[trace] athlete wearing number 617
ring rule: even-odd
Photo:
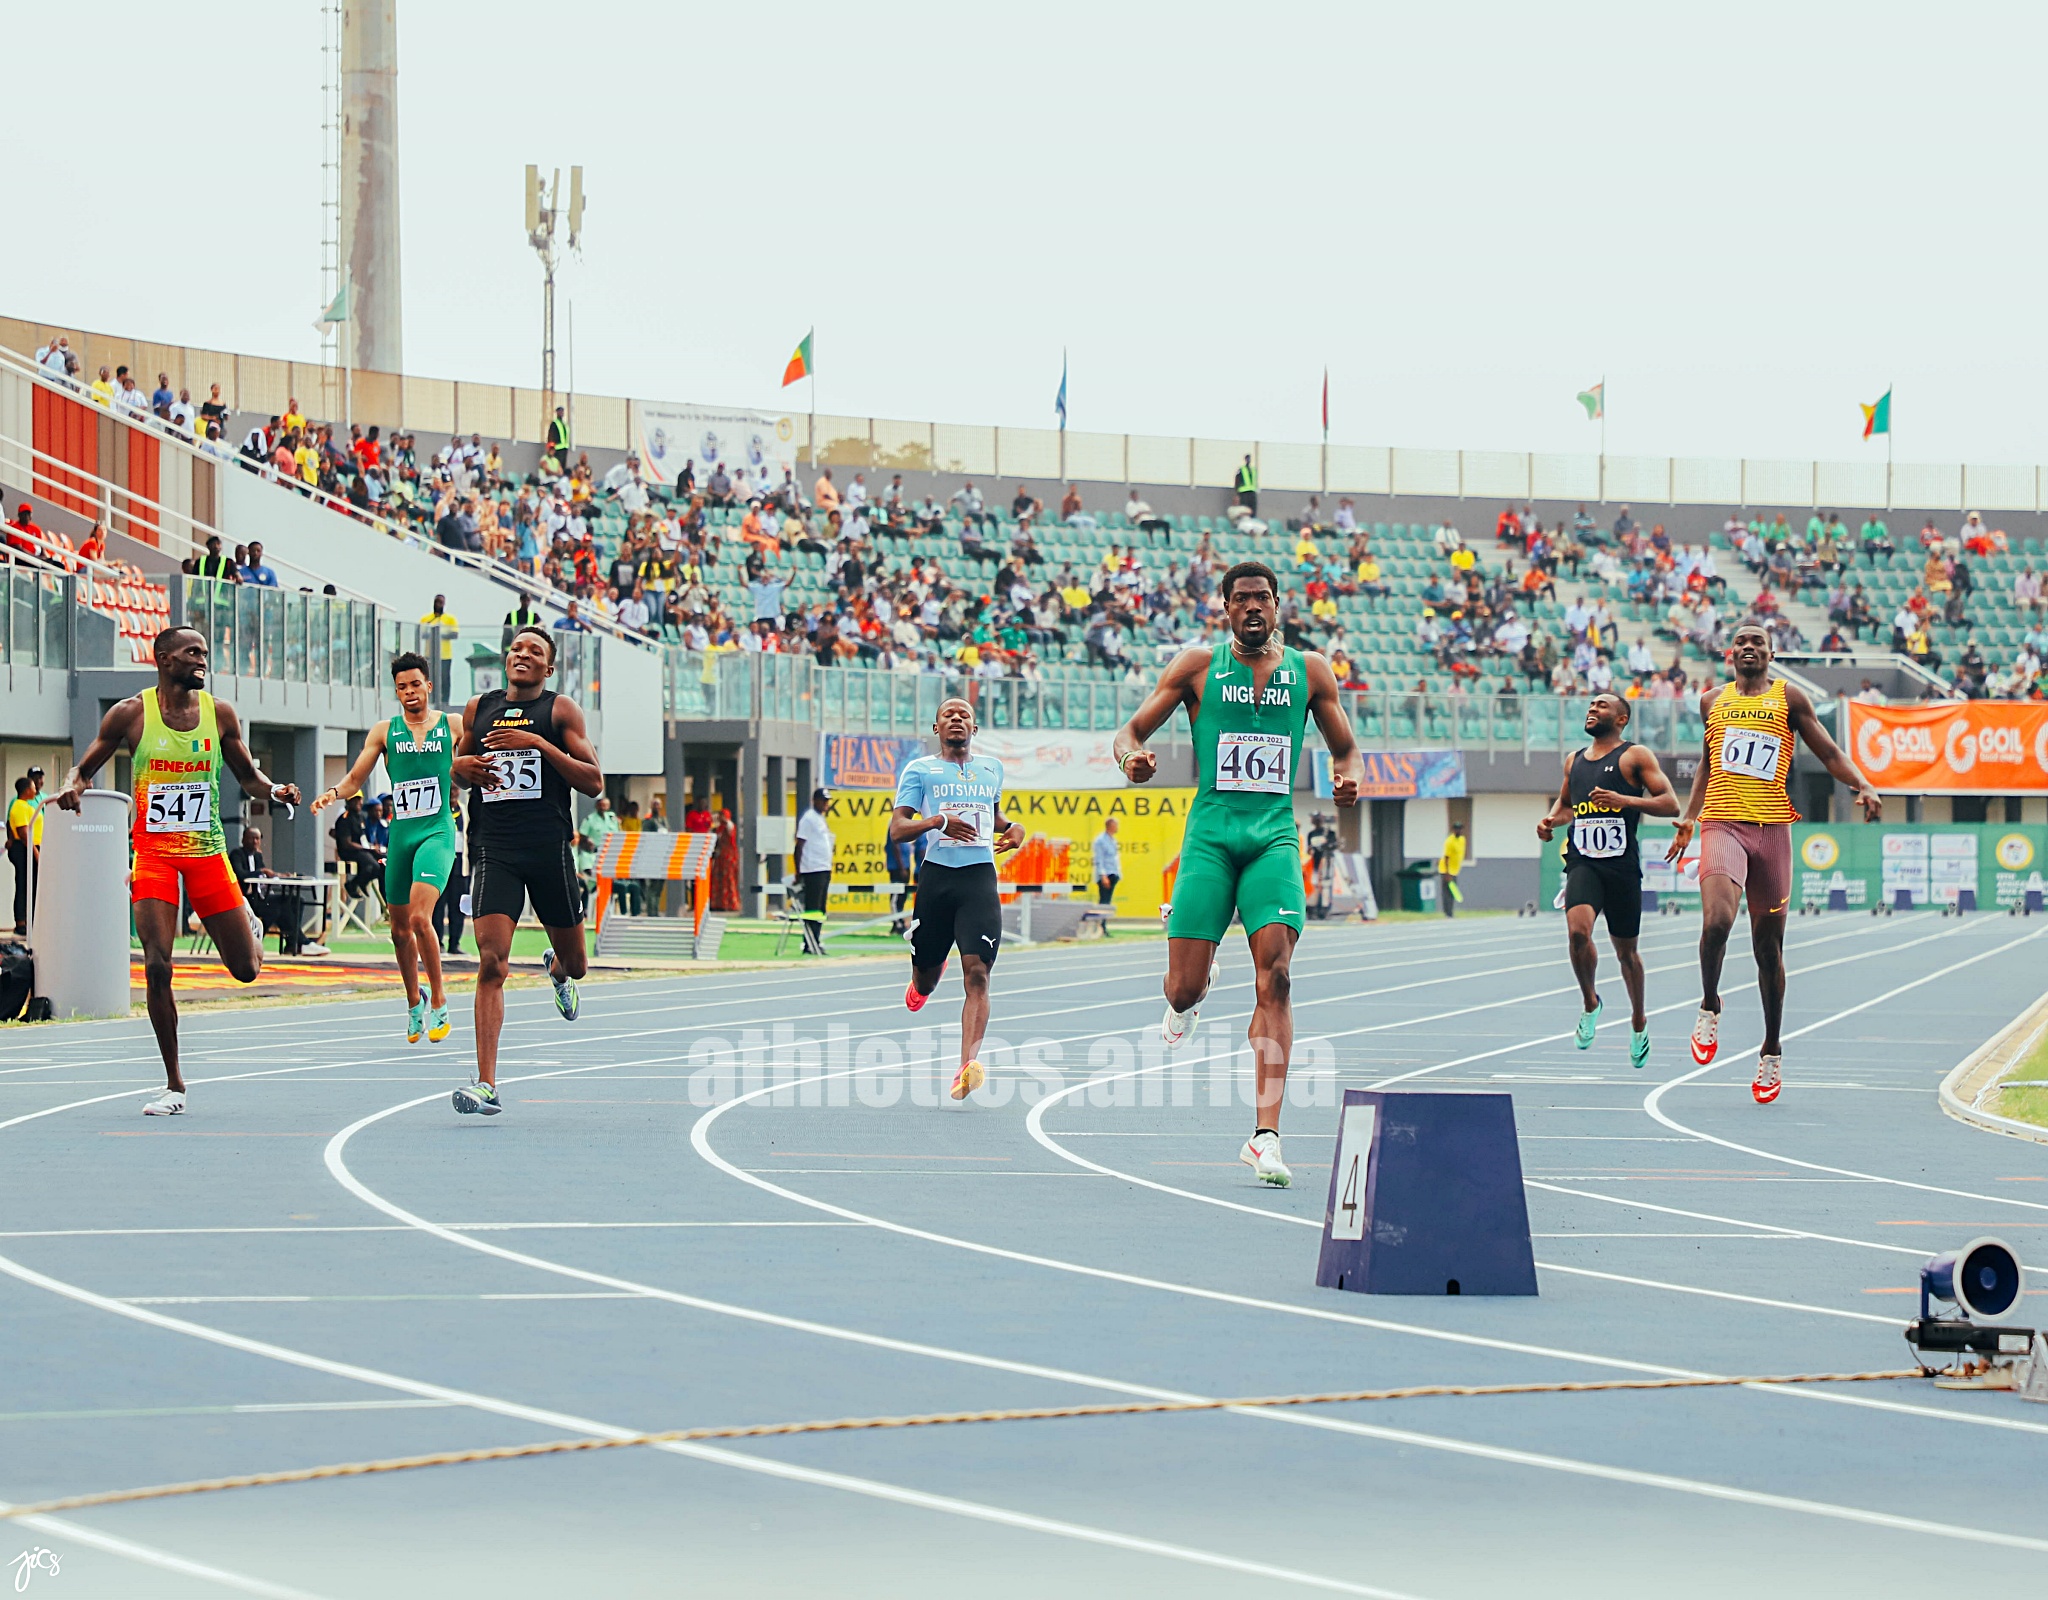
[[[187,1088],[180,1070],[177,1009],[171,987],[173,946],[178,926],[181,887],[232,977],[244,984],[254,982],[262,967],[261,925],[250,910],[227,858],[220,816],[220,768],[225,763],[247,795],[296,807],[301,797],[296,785],[274,783],[255,765],[232,705],[205,692],[209,647],[194,629],[175,627],[159,632],[154,642],[157,684],[112,706],[55,801],[62,810],[79,811],[88,781],[125,742],[133,752],[134,795],[132,891],[134,922],[143,950],[148,1014],[165,1067],[167,1087],[143,1107],[145,1116],[183,1114]]]
[[[1631,715],[1627,699],[1607,691],[1591,698],[1584,725],[1593,742],[1566,758],[1563,783],[1551,810],[1535,825],[1539,840],[1550,843],[1558,826],[1569,826],[1565,844],[1565,904],[1571,962],[1582,992],[1583,1008],[1574,1036],[1579,1049],[1591,1048],[1604,1007],[1594,987],[1599,955],[1592,936],[1596,917],[1603,915],[1631,1004],[1631,1066],[1644,1067],[1649,1055],[1643,967],[1637,951],[1642,902],[1642,876],[1636,829],[1640,815],[1676,816],[1679,804],[1652,751],[1622,735]]]
[[[1836,780],[1852,789],[1867,821],[1880,820],[1883,801],[1821,725],[1809,697],[1794,685],[1768,676],[1773,651],[1766,629],[1751,622],[1735,629],[1728,654],[1735,680],[1703,693],[1704,749],[1668,858],[1678,861],[1700,823],[1699,871],[1703,916],[1700,956],[1703,995],[1691,1038],[1694,1059],[1703,1064],[1714,1060],[1722,1002],[1717,985],[1739,901],[1747,897],[1765,1030],[1752,1094],[1759,1104],[1775,1101],[1782,1086],[1781,1021],[1786,983],[1782,947],[1792,881],[1790,824],[1799,818],[1790,801],[1787,783],[1797,734]]]
[[[343,780],[314,799],[316,814],[357,793],[380,759],[385,763],[394,810],[384,877],[384,896],[391,920],[391,938],[408,1002],[407,1042],[416,1044],[423,1035],[439,1043],[450,1031],[439,946],[431,925],[433,911],[448,883],[458,845],[451,765],[462,734],[462,718],[433,711],[431,670],[424,657],[408,651],[393,658],[391,669],[401,713],[370,728],[362,750]],[[428,977],[428,996],[422,997],[418,970],[423,961]]]
[[[1284,1187],[1292,1178],[1281,1157],[1278,1124],[1292,1042],[1290,959],[1305,922],[1306,901],[1292,797],[1306,721],[1313,714],[1331,757],[1334,799],[1339,806],[1355,805],[1364,765],[1339,699],[1335,675],[1322,655],[1284,646],[1278,636],[1277,580],[1269,566],[1248,560],[1227,570],[1220,585],[1231,635],[1224,647],[1197,646],[1181,652],[1115,740],[1115,756],[1129,782],[1148,783],[1158,766],[1144,742],[1184,707],[1193,736],[1198,791],[1187,820],[1169,921],[1164,1036],[1170,1045],[1187,1038],[1215,973],[1217,949],[1235,912],[1243,922],[1256,975],[1256,1004],[1249,1031],[1256,1062],[1256,1128],[1239,1155],[1261,1182]]]

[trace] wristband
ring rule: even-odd
[[[1120,773],[1128,779],[1127,762],[1141,752],[1136,749],[1125,752],[1117,758]]]

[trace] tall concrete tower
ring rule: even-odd
[[[352,284],[353,366],[394,373],[402,371],[396,0],[342,0],[340,199],[340,254]]]

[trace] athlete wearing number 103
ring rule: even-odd
[[[1537,836],[1547,844],[1558,827],[1566,825],[1564,894],[1571,962],[1582,992],[1583,1009],[1574,1034],[1581,1051],[1592,1046],[1604,1007],[1594,985],[1599,956],[1593,941],[1594,920],[1603,914],[1631,1004],[1631,1066],[1642,1068],[1649,1056],[1643,968],[1637,949],[1642,903],[1642,877],[1636,826],[1641,815],[1675,816],[1679,804],[1652,751],[1622,735],[1631,715],[1628,700],[1610,692],[1593,696],[1583,725],[1593,742],[1566,758],[1563,783],[1551,809],[1536,825]]]
[[[348,774],[312,802],[316,814],[359,792],[380,758],[385,764],[394,810],[384,877],[384,895],[391,921],[391,938],[408,1002],[407,1042],[444,1040],[451,1031],[438,944],[431,921],[435,905],[447,886],[458,844],[454,810],[452,761],[462,736],[462,719],[431,709],[432,677],[426,658],[408,651],[394,658],[391,667],[400,714],[373,726]],[[418,968],[425,964],[429,993],[422,997]]]
[[[1313,715],[1330,754],[1334,798],[1339,807],[1355,805],[1364,765],[1339,699],[1335,675],[1322,655],[1285,647],[1278,636],[1277,578],[1262,562],[1242,562],[1225,572],[1221,586],[1231,636],[1225,646],[1182,650],[1115,740],[1115,756],[1128,781],[1145,784],[1155,775],[1158,762],[1143,742],[1184,708],[1193,734],[1198,789],[1186,825],[1169,921],[1164,1036],[1170,1045],[1187,1038],[1216,969],[1216,952],[1235,912],[1244,925],[1256,975],[1256,1004],[1249,1031],[1256,1062],[1255,1129],[1239,1155],[1261,1182],[1282,1187],[1292,1180],[1281,1154],[1278,1125],[1292,1043],[1290,959],[1305,922],[1306,902],[1292,795],[1306,721]]]
[[[1787,789],[1797,735],[1836,780],[1852,789],[1867,821],[1880,819],[1883,801],[1822,727],[1809,697],[1794,685],[1768,676],[1773,653],[1768,633],[1758,624],[1744,624],[1734,632],[1728,654],[1735,680],[1703,693],[1704,747],[1687,805],[1667,855],[1677,861],[1700,824],[1699,874],[1703,916],[1700,956],[1703,995],[1692,1035],[1693,1058],[1704,1065],[1716,1056],[1722,1001],[1717,987],[1738,904],[1747,897],[1764,1027],[1752,1097],[1762,1105],[1776,1100],[1782,1087],[1781,1022],[1786,982],[1782,946],[1792,881],[1790,824],[1798,819]]]
[[[232,976],[243,984],[254,982],[262,967],[261,925],[251,912],[226,856],[220,812],[220,767],[227,766],[248,796],[295,807],[301,798],[296,785],[275,783],[259,770],[249,751],[233,706],[205,692],[209,648],[201,633],[176,626],[158,634],[154,642],[157,684],[113,705],[55,801],[62,810],[80,811],[87,782],[125,742],[133,752],[134,794],[132,891],[133,916],[144,959],[147,1009],[166,1072],[166,1089],[143,1106],[144,1115],[176,1115],[186,1111],[186,1085],[180,1070],[177,1010],[170,983],[181,888]]]

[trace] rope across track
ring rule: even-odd
[[[0,1520],[222,1491],[358,1477],[443,1466],[681,1443],[782,1437],[809,1434],[1082,1418],[1204,1412],[1389,1401],[1423,1398],[1688,1389],[1745,1386],[1898,1381],[1927,1375],[1925,1368],[1788,1375],[1683,1377],[1489,1385],[1441,1385],[1226,1399],[1139,1401],[694,1428],[611,1437],[586,1437],[335,1464],[78,1495],[0,1508]]]

